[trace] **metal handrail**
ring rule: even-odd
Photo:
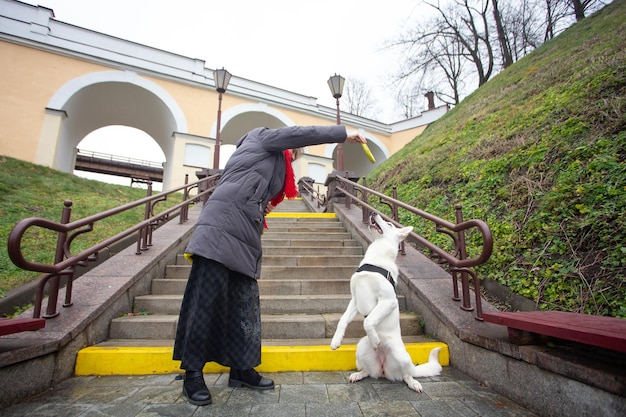
[[[89,262],[96,261],[99,252],[133,234],[138,232],[137,249],[136,254],[139,255],[152,244],[152,231],[161,224],[169,220],[171,216],[179,215],[181,224],[188,220],[189,205],[202,201],[213,191],[220,175],[214,175],[189,184],[187,175],[184,185],[152,196],[151,183],[148,188],[148,197],[75,221],[70,223],[72,201],[65,201],[60,223],[41,218],[26,218],[17,223],[10,233],[8,241],[8,253],[11,260],[17,267],[25,270],[48,273],[39,279],[33,317],[41,317],[41,307],[46,284],[50,282],[47,310],[43,317],[50,318],[58,315],[56,308],[61,276],[67,276],[65,306],[71,306],[72,283],[75,267],[86,266]],[[71,245],[77,236],[93,231],[95,223],[142,205],[146,205],[144,221],[72,256]],[[22,251],[22,239],[31,227],[38,227],[58,233],[54,264],[45,264],[26,260]],[[183,201],[155,215],[154,211],[155,205],[167,199],[167,197],[182,191]],[[203,190],[192,196],[190,194],[193,189]]]
[[[313,189],[313,181],[307,181],[300,179],[298,183],[300,194],[308,194],[311,200],[315,201],[318,209],[327,206],[326,194],[320,192],[319,189]]]
[[[382,217],[398,226],[403,226],[398,222],[399,216],[398,209],[403,209],[435,224],[435,231],[450,236],[454,244],[454,250],[452,254],[413,231],[409,235],[410,239],[427,249],[448,264],[453,280],[453,299],[457,301],[461,300],[459,296],[457,274],[461,275],[462,292],[462,309],[470,311],[474,309],[471,305],[469,293],[469,280],[468,276],[472,276],[474,286],[476,310],[476,320],[482,320],[482,307],[480,295],[480,281],[472,268],[486,263],[492,254],[493,248],[493,236],[489,227],[484,221],[477,219],[463,220],[462,207],[459,203],[455,206],[456,214],[456,224],[411,206],[397,199],[395,186],[393,190],[393,198],[367,187],[365,178],[363,178],[363,186],[340,175],[334,178],[338,183],[335,187],[335,194],[344,196],[347,209],[354,202],[361,206],[364,224],[369,222],[369,212],[378,210],[367,203],[370,195],[378,197],[380,203],[390,207],[392,214],[391,218],[383,213],[379,213]],[[467,248],[465,238],[465,231],[476,228],[482,235],[482,250],[478,256],[471,258],[467,258]],[[404,247],[401,245],[400,252],[404,255]],[[361,194],[361,199],[357,195],[357,190]]]

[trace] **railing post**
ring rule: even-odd
[[[320,194],[319,189],[319,185],[317,185],[316,188],[315,193],[316,191],[317,208],[321,208],[322,204],[321,203],[320,197],[319,199]]]
[[[362,191],[362,199],[365,204],[369,205],[367,187],[366,177],[363,177],[363,185],[364,189]],[[366,206],[362,206],[362,222],[365,224],[369,224],[370,211]]]
[[[458,282],[457,271],[455,270],[451,270],[451,272],[453,283],[453,295],[452,299],[455,301],[460,301],[461,299],[459,295]]]
[[[147,224],[138,231],[138,236],[136,254],[139,255],[141,254],[143,250],[147,249],[148,230],[151,226]],[[151,202],[147,201],[145,205],[144,214],[144,220],[150,219],[151,206]],[[151,196],[152,189],[149,185],[147,192],[147,197]]]
[[[399,223],[399,216],[397,200],[397,187],[393,184],[392,191],[392,196],[394,201],[392,203],[392,216],[395,221]],[[401,255],[406,255],[405,247],[405,243],[403,240],[399,245],[399,251]]]
[[[188,203],[181,207],[179,219],[179,224],[182,224],[188,220],[188,215],[189,205]],[[187,201],[187,200],[189,196],[189,190],[188,185],[189,175],[185,173],[185,178],[184,183],[185,187],[183,191],[183,202]]]
[[[338,181],[337,178],[338,176],[337,171],[333,171],[332,173],[328,175],[325,182],[325,186],[327,187],[327,208],[329,212],[333,212],[333,205],[336,204],[338,199],[342,194],[336,190]]]
[[[148,250],[148,247],[152,246],[153,225],[149,223],[146,227],[146,234],[145,245],[144,249]],[[149,205],[150,209],[148,213],[148,217],[146,219],[152,217],[154,210],[154,206],[157,202],[150,202]],[[148,197],[153,195],[152,181],[148,182]]]
[[[471,306],[469,290],[469,282],[468,273],[462,268],[460,274],[461,275],[462,291],[462,302],[461,309],[468,311],[472,311],[473,307]],[[467,257],[465,237],[464,230],[460,230],[458,233],[458,238],[457,242],[458,246],[457,250],[459,255],[459,260],[465,260]],[[463,222],[462,205],[458,203],[455,207],[456,211],[456,221],[458,225]]]
[[[351,207],[352,200],[351,195],[354,194],[354,188],[350,185],[349,185],[345,183],[341,184],[346,188],[349,188],[347,194],[344,194],[344,204],[347,209],[350,209]]]
[[[56,308],[57,306],[60,283],[60,274],[56,274],[53,278],[50,279],[48,302],[46,309],[46,313],[42,316],[45,318],[49,318],[56,317],[59,313]],[[55,256],[55,264],[64,260],[64,248],[67,237],[67,232],[59,232],[58,234],[56,251]],[[61,218],[61,224],[65,224],[69,223],[71,216],[71,211],[72,201],[65,200]],[[39,300],[40,304],[43,300]]]

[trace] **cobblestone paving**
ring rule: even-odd
[[[404,383],[369,379],[352,384],[347,381],[349,372],[317,372],[263,373],[264,376],[274,379],[276,386],[275,390],[263,391],[228,387],[228,374],[206,374],[205,379],[213,398],[213,404],[201,407],[188,404],[182,394],[182,382],[173,375],[89,377],[76,377],[65,381],[46,393],[0,411],[2,417],[40,416],[61,417],[79,416],[84,417],[116,416],[123,417],[175,416],[180,417],[222,416],[281,417],[323,417],[417,416],[428,417],[477,416],[487,417],[494,416],[536,416],[534,414],[451,367],[445,367],[440,377],[419,379],[425,391],[421,394],[410,390]]]

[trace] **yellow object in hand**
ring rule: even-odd
[[[363,150],[370,161],[371,163],[375,163],[375,159],[367,144],[365,143],[361,143]]]

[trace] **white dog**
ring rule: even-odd
[[[398,270],[395,260],[398,252],[399,243],[403,241],[413,229],[412,227],[398,228],[375,213],[370,217],[370,223],[380,234],[368,248],[358,270],[352,275],[350,284],[352,297],[346,310],[340,320],[330,346],[334,350],[340,347],[347,326],[360,312],[365,318],[363,325],[367,335],[357,343],[356,360],[357,372],[351,374],[349,380],[353,383],[367,377],[377,378],[384,377],[393,381],[403,380],[413,391],[422,392],[423,388],[414,378],[440,375],[442,368],[438,359],[440,348],[436,348],[431,351],[427,363],[415,367],[402,341],[401,334],[398,300],[395,292]]]

